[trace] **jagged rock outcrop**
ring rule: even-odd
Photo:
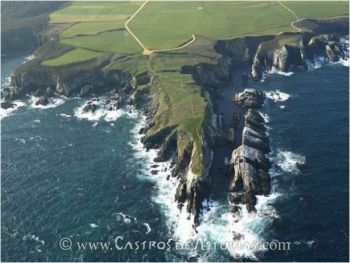
[[[85,113],[90,112],[94,113],[96,111],[98,107],[95,103],[89,102],[88,102],[86,106],[83,107],[82,112]]]
[[[263,92],[253,89],[245,89],[244,91],[234,95],[233,102],[234,102],[239,105],[246,107],[252,108],[256,108],[261,106],[263,104],[265,96]]]
[[[330,61],[333,62],[337,61],[342,58],[343,58],[348,55],[346,51],[346,47],[340,40],[339,36],[331,34],[323,34],[325,35],[316,36],[311,38],[308,43],[309,48],[312,49],[315,55],[324,57]]]
[[[9,101],[2,101],[0,105],[2,107],[0,108],[7,109],[12,108],[17,105],[15,105],[15,104]]]
[[[229,199],[235,204],[241,203],[246,205],[248,211],[254,211],[256,203],[256,195],[268,195],[270,191],[270,178],[268,174],[268,170],[270,167],[270,163],[267,155],[270,150],[269,145],[269,141],[266,132],[266,128],[264,119],[256,109],[262,105],[264,96],[262,96],[260,92],[254,89],[250,89],[248,90],[236,95],[237,99],[242,97],[239,104],[249,108],[245,115],[245,124],[242,133],[242,144],[233,151],[229,164],[234,175],[230,185],[230,190],[232,191],[229,195]]]
[[[49,102],[48,98],[46,97],[48,96],[43,95],[45,96],[41,96],[35,103],[35,105],[44,105],[44,106],[48,104]]]
[[[308,70],[307,61],[313,62],[315,56],[319,56],[323,57],[327,60],[333,62],[345,57],[348,56],[346,45],[341,42],[339,36],[332,34],[315,35],[304,33],[306,34],[286,34],[278,36],[274,39],[260,44],[253,61],[251,71],[252,78],[255,80],[260,80],[264,71],[269,71],[273,69],[285,72],[297,70]]]
[[[255,81],[261,79],[263,71],[268,71],[274,68],[283,72],[287,72],[296,68],[299,67],[304,70],[308,69],[305,60],[305,59],[309,58],[304,45],[304,38],[301,36],[291,36],[279,36],[272,40],[265,42],[260,43],[260,44],[254,58],[252,66],[252,77]]]
[[[131,74],[125,71],[119,70],[102,71],[103,63],[89,62],[78,64],[67,65],[53,69],[49,67],[44,67],[37,63],[41,63],[36,61],[31,62],[33,66],[24,64],[17,69],[11,79],[11,85],[2,90],[2,98],[11,100],[19,98],[29,94],[37,96],[47,96],[47,97],[63,95],[70,97],[76,95],[87,96],[93,94],[103,94],[112,91],[114,91],[122,96],[130,94],[135,84]]]

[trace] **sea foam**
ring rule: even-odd
[[[92,101],[92,103],[96,105],[97,109],[93,112],[92,111],[84,112],[83,109],[89,102],[89,101],[84,102],[82,105],[74,110],[74,116],[79,119],[85,119],[89,121],[96,122],[103,120],[107,122],[114,122],[122,116],[126,116],[131,119],[134,119],[138,117],[138,115],[137,111],[130,106],[128,106],[124,109],[109,108],[109,106],[107,110],[107,105],[105,105],[105,100],[101,98],[97,101],[97,100]]]
[[[274,91],[265,91],[265,96],[269,99],[275,102],[280,102],[288,100],[290,97],[291,96],[287,93],[279,91],[278,89]]]
[[[2,119],[3,118],[11,115],[21,107],[24,107],[26,104],[23,102],[18,100],[12,102],[14,105],[14,107],[9,107],[11,108],[5,109],[0,107],[0,119]]]
[[[274,67],[272,67],[271,70],[267,71],[267,75],[274,74],[276,74],[289,77],[290,76],[291,76],[295,73],[293,72],[284,72],[279,70]]]
[[[297,174],[300,172],[299,167],[305,164],[306,160],[305,156],[291,152],[292,151],[286,151],[278,150],[277,153],[276,158],[275,156],[274,160],[277,166],[285,172],[294,173],[292,174]]]
[[[48,98],[49,103],[46,105],[36,105],[37,100],[39,100],[39,97],[31,96],[29,99],[29,101],[30,107],[38,109],[45,109],[54,108],[59,106],[65,103],[66,99],[66,97],[50,98]]]

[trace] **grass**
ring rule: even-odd
[[[119,70],[126,70],[130,73],[135,76],[142,73],[146,72],[148,69],[148,64],[149,58],[139,54],[139,55],[130,56],[123,58],[118,59],[109,65],[109,69],[114,70],[114,69]]]
[[[192,34],[205,36],[212,39],[222,39],[242,35],[251,35],[276,34],[282,31],[293,31],[289,24],[294,20],[294,16],[276,2],[204,2],[183,2],[176,1],[172,2],[149,2],[142,11],[130,22],[129,26],[147,47],[152,49],[169,48],[178,46],[190,39]]]
[[[175,128],[178,133],[178,149],[180,153],[192,143],[196,147],[192,159],[192,171],[196,174],[201,175],[203,170],[202,157],[202,141],[201,130],[204,119],[204,114],[207,103],[201,92],[201,87],[194,82],[192,75],[180,73],[182,65],[195,65],[202,62],[211,63],[217,59],[218,55],[212,50],[213,40],[230,38],[236,36],[277,34],[284,31],[292,32],[296,30],[289,25],[296,20],[294,16],[277,2],[256,2],[252,1],[240,2],[210,2],[206,1],[198,2],[182,1],[162,2],[150,1],[129,24],[130,28],[146,47],[150,49],[176,48],[191,39],[192,34],[196,35],[197,40],[185,49],[164,53],[155,53],[149,57],[141,55],[142,49],[124,28],[124,23],[138,8],[142,2],[74,2],[64,8],[50,15],[50,23],[76,23],[61,33],[59,43],[76,48],[56,58],[47,60],[42,64],[52,66],[58,66],[91,59],[108,54],[112,55],[112,61],[106,68],[110,70],[125,70],[135,76],[148,71],[153,75],[153,83],[147,87],[150,92],[152,103],[157,109],[154,119],[155,125],[148,131],[150,135],[170,126]],[[337,5],[332,2],[283,2],[301,18],[321,18],[348,14],[348,5],[345,1]],[[297,41],[297,36],[283,35],[265,43],[266,47],[283,43],[289,43]]]
[[[60,66],[77,62],[86,61],[104,55],[103,53],[91,51],[83,49],[75,49],[73,50],[68,52],[61,56],[60,57],[49,60],[44,61],[42,64],[48,66]]]
[[[96,2],[76,1],[71,3],[68,7],[62,9],[55,12],[50,15],[50,23],[63,23],[86,22],[91,21],[95,22],[100,21],[121,21],[125,20],[129,16],[137,10],[139,6],[142,2],[131,1],[129,2],[120,1],[112,2]]]
[[[338,16],[349,15],[349,3],[346,1],[316,1],[318,2],[312,1],[282,1],[285,5],[296,13],[299,18],[324,18]]]
[[[155,125],[148,133],[154,133],[166,127],[175,125],[177,130],[183,135],[181,143],[183,149],[191,143],[195,144],[195,152],[192,159],[192,170],[195,174],[200,175],[202,174],[202,163],[201,154],[202,156],[201,129],[204,118],[204,113],[206,105],[206,102],[204,98],[201,94],[201,87],[195,84],[191,75],[184,75],[177,72],[166,73],[158,74],[151,88],[151,96],[153,103],[157,104],[158,106],[157,112],[154,118]]]
[[[64,44],[87,49],[100,52],[109,53],[121,54],[125,53],[128,54],[137,52],[141,52],[143,50],[139,46],[129,34],[126,30],[116,30],[118,31],[107,32],[101,33],[96,36],[81,36],[72,38],[62,39],[60,42]]]
[[[105,22],[88,22],[78,23],[65,30],[61,33],[61,37],[66,38],[70,38],[75,36],[88,35],[95,35],[101,32],[119,29],[123,29],[124,25],[123,21],[109,21]]]

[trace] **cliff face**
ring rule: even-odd
[[[199,223],[199,215],[202,208],[202,201],[209,196],[211,188],[211,178],[209,174],[213,158],[213,148],[220,133],[218,129],[216,116],[213,111],[213,106],[211,98],[208,92],[205,92],[205,96],[208,102],[202,127],[200,134],[201,146],[201,160],[203,168],[202,174],[195,174],[192,169],[193,154],[197,149],[192,145],[186,150],[184,155],[178,155],[179,159],[175,162],[179,164],[173,172],[176,175],[180,177],[179,183],[176,190],[175,200],[179,202],[180,206],[187,202],[186,210],[190,213],[194,215],[194,221],[197,226]]]
[[[286,34],[277,36],[272,40],[260,44],[254,58],[251,71],[252,78],[257,80],[261,79],[263,72],[275,69],[284,72],[299,70],[307,71],[307,61],[313,62],[315,57],[324,57],[328,61],[333,62],[345,57],[348,56],[345,45],[340,41],[340,37],[337,35],[331,34],[315,35],[306,33],[304,34]]]
[[[116,70],[104,71],[103,66],[104,62],[96,63],[84,63],[77,65],[66,66],[53,69],[48,67],[41,66],[38,62],[32,61],[33,66],[27,65],[25,70],[19,68],[11,78],[11,85],[2,90],[2,99],[9,100],[20,98],[30,94],[39,97],[46,97],[46,98],[63,95],[68,97],[77,95],[84,96],[92,94],[102,94],[111,91],[120,95],[128,95],[135,85],[136,79],[126,71]]]

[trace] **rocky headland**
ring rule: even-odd
[[[142,71],[134,72],[122,63],[131,58],[137,60],[142,58],[123,55],[104,56],[86,61],[58,67],[43,66],[43,61],[64,53],[71,48],[54,41],[49,41],[36,50],[34,59],[20,66],[11,77],[11,85],[1,91],[1,108],[9,108],[13,106],[12,101],[30,95],[38,97],[36,104],[47,104],[49,98],[60,96],[78,96],[92,98],[103,94],[111,97],[106,107],[119,108],[127,101],[145,113],[147,117],[146,126],[139,132],[144,135],[142,141],[147,149],[155,148],[159,150],[155,161],[172,161],[171,176],[177,177],[179,182],[174,199],[178,202],[181,208],[185,203],[187,211],[193,215],[196,224],[200,223],[199,218],[203,200],[209,197],[213,180],[210,171],[212,164],[214,147],[221,144],[228,144],[235,148],[229,162],[232,178],[230,189],[230,199],[234,204],[245,203],[249,212],[253,211],[256,203],[256,195],[268,195],[270,191],[270,179],[268,173],[270,165],[267,155],[269,151],[269,142],[264,119],[258,111],[264,100],[264,94],[254,89],[247,89],[233,98],[234,102],[244,110],[245,123],[242,131],[238,131],[238,119],[234,118],[232,127],[223,130],[221,117],[217,109],[216,103],[223,88],[227,87],[232,79],[232,74],[238,69],[251,69],[249,73],[241,76],[244,81],[261,79],[263,73],[273,68],[285,72],[296,70],[307,70],[306,60],[312,61],[315,56],[322,56],[333,62],[349,55],[340,38],[348,32],[348,19],[323,21],[324,31],[320,26],[304,32],[275,35],[241,37],[213,42],[203,42],[202,46],[186,47],[180,54],[175,52],[170,55],[185,56],[187,62],[195,57],[200,61],[190,65],[182,64],[180,73],[191,78],[190,83],[201,88],[201,95],[206,104],[201,113],[200,129],[190,133],[191,124],[186,123],[174,124],[168,121],[169,110],[162,105],[161,89],[152,91],[153,88],[162,86],[152,69],[145,67]],[[82,109],[86,112],[94,112],[97,108],[93,100]],[[241,144],[236,145],[239,132],[242,136]],[[334,29],[330,35],[328,27]],[[169,56],[160,54],[156,56]],[[182,126],[190,127],[186,129]]]

